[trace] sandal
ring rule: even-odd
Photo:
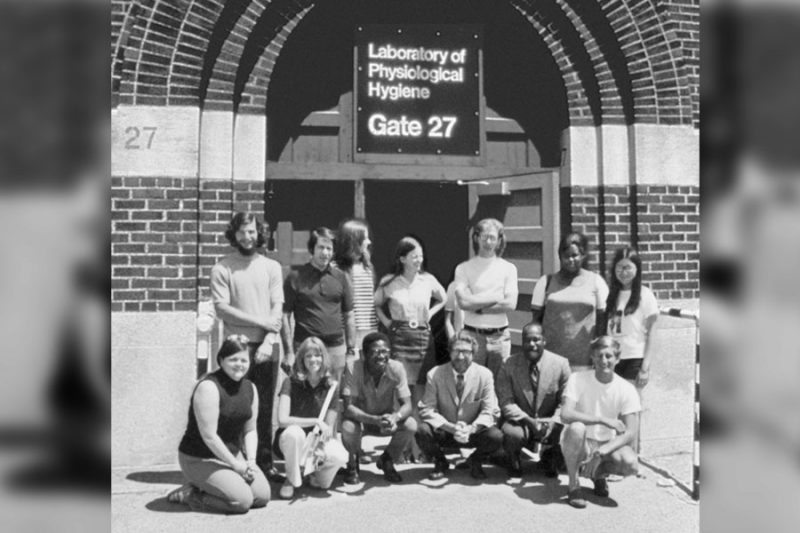
[[[173,503],[186,504],[193,493],[195,489],[193,485],[187,483],[182,486],[175,489],[170,492],[167,496],[167,501]]]

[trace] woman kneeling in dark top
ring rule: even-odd
[[[171,492],[167,497],[170,502],[188,504],[193,510],[229,513],[245,513],[251,508],[265,507],[270,498],[270,487],[264,475],[255,463],[258,440],[256,429],[256,418],[258,411],[258,397],[253,383],[245,377],[249,369],[248,339],[243,335],[231,335],[224,341],[217,355],[220,368],[202,378],[193,390],[187,428],[179,446],[179,463],[187,483]]]

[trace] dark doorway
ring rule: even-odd
[[[424,243],[428,270],[446,287],[451,278],[455,266],[469,257],[468,238],[468,187],[450,183],[403,182],[393,181],[365,181],[366,217],[373,231],[373,263],[380,278],[390,270],[395,246],[399,239],[409,233],[417,235]]]
[[[337,228],[339,221],[352,215],[354,211],[354,181],[294,180],[273,180],[267,180],[266,186],[265,219],[273,230],[280,221],[291,221],[295,231],[309,231],[320,226],[325,226],[333,230]]]

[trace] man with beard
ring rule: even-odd
[[[513,477],[521,477],[520,452],[523,446],[531,448],[538,442],[549,447],[542,454],[542,464],[547,477],[557,477],[558,440],[560,433],[560,425],[556,424],[553,418],[561,402],[562,394],[570,374],[569,361],[565,358],[545,350],[545,341],[541,324],[529,323],[522,328],[522,353],[511,356],[499,372],[497,379],[498,400],[504,421],[502,425],[503,445],[510,464],[509,475]]]
[[[266,243],[263,224],[253,213],[237,212],[231,220],[224,235],[236,250],[225,257],[212,268],[210,279],[212,297],[217,316],[224,322],[224,338],[234,334],[245,335],[249,340],[248,346],[251,360],[250,380],[255,384],[259,398],[259,412],[257,418],[257,430],[259,441],[257,463],[270,481],[278,482],[283,479],[273,465],[272,452],[272,413],[279,354],[278,336],[282,323],[281,312],[284,299],[281,267],[279,263],[256,252]]]
[[[401,459],[403,452],[412,440],[417,428],[416,420],[411,416],[412,410],[411,395],[404,367],[400,362],[389,359],[391,352],[389,337],[382,333],[372,332],[365,336],[362,343],[362,359],[348,362],[342,390],[344,405],[344,420],[341,427],[343,444],[350,454],[344,483],[353,484],[359,483],[358,466],[358,453],[361,449],[362,432],[371,435],[391,435],[391,439],[386,449],[377,462],[377,467],[383,471],[385,480],[393,483],[402,481],[393,464]]]
[[[424,395],[419,404],[420,417],[423,421],[416,435],[416,440],[423,453],[434,459],[434,469],[428,477],[433,480],[441,479],[450,467],[443,450],[448,447],[476,448],[467,460],[472,478],[481,480],[488,478],[481,464],[502,445],[502,433],[495,425],[498,409],[491,371],[481,365],[473,364],[473,359],[478,343],[468,331],[460,331],[450,341],[450,362],[436,367],[428,372]]]

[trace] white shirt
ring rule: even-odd
[[[518,279],[516,266],[508,261],[496,256],[489,258],[475,256],[467,261],[461,263],[456,267],[454,281],[457,287],[466,287],[472,295],[490,291],[495,291],[504,298],[512,297],[515,303],[518,295]],[[464,310],[464,324],[478,328],[496,328],[508,326],[508,319],[506,313],[480,313]]]
[[[571,373],[564,390],[563,398],[575,401],[575,409],[584,414],[616,419],[624,415],[641,412],[641,405],[638,394],[634,386],[616,374],[614,374],[611,382],[604,384],[597,380],[594,370]],[[586,425],[586,437],[605,442],[617,436],[615,431],[602,424]]]
[[[621,348],[621,359],[628,359],[643,358],[646,338],[645,322],[650,317],[658,314],[658,307],[656,299],[652,291],[647,286],[642,286],[639,305],[634,313],[625,316],[624,311],[631,294],[631,290],[623,290],[618,293],[616,310],[608,309],[608,334],[615,338],[619,343]]]

